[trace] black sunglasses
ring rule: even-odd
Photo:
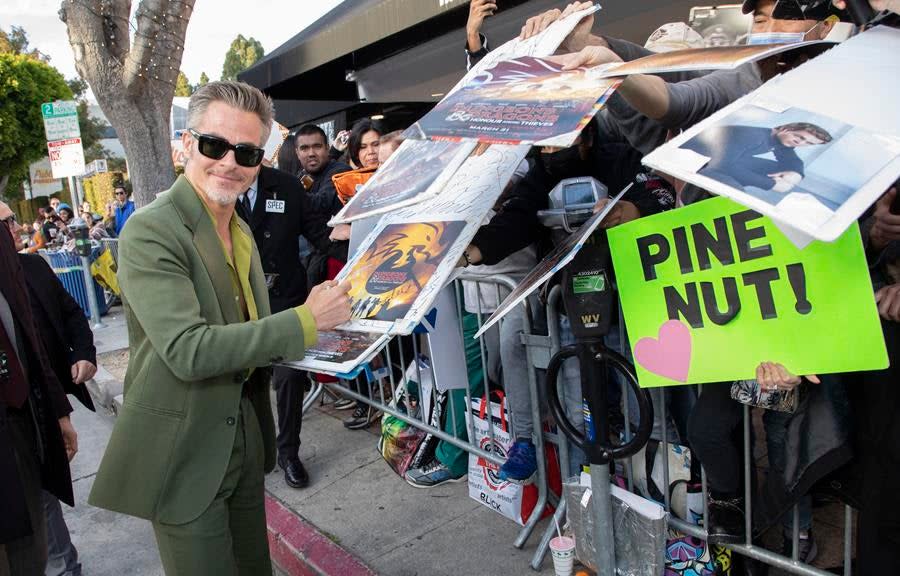
[[[265,151],[261,148],[245,144],[241,144],[233,145],[226,140],[215,136],[200,134],[193,129],[188,129],[193,138],[197,140],[199,152],[206,157],[217,160],[221,159],[227,154],[229,150],[234,151],[235,162],[239,165],[245,167],[256,167],[262,162]]]

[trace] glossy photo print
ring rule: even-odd
[[[352,286],[350,292],[353,318],[392,321],[403,318],[446,256],[448,250],[465,226],[464,221],[437,221],[394,224],[386,226],[356,262],[346,275]]]

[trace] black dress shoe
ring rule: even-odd
[[[285,476],[285,481],[287,485],[293,488],[305,488],[309,483],[309,478],[308,474],[299,458],[293,459],[279,459],[278,465],[284,470]]]
[[[708,516],[706,521],[708,536],[708,542],[715,544],[733,544],[744,543],[746,539],[744,503],[744,497],[726,498],[717,498],[710,496],[708,500]]]

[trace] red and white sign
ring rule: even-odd
[[[48,153],[50,161],[53,178],[65,178],[71,176],[81,176],[85,170],[85,160],[81,138],[72,138],[70,139],[48,142]]]

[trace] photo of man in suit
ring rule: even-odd
[[[749,192],[746,188],[751,187],[783,194],[790,192],[804,178],[804,163],[795,150],[800,147],[825,145],[832,141],[831,134],[817,125],[806,122],[794,122],[772,128],[742,125],[723,125],[711,127],[685,143],[681,147],[710,158],[709,162],[697,172],[737,189]],[[769,153],[774,154],[774,160],[760,157]]]
[[[183,141],[187,161],[184,174],[154,201],[134,213],[120,238],[118,276],[129,334],[129,364],[125,379],[124,400],[88,500],[92,505],[151,520],[166,575],[271,574],[264,504],[264,474],[275,466],[275,429],[269,394],[270,364],[302,358],[307,347],[315,343],[317,331],[327,330],[350,319],[348,286],[327,282],[312,288],[304,304],[271,314],[267,287],[259,253],[248,225],[235,215],[235,203],[257,177],[274,112],[271,100],[257,89],[241,82],[211,82],[192,94]]]

